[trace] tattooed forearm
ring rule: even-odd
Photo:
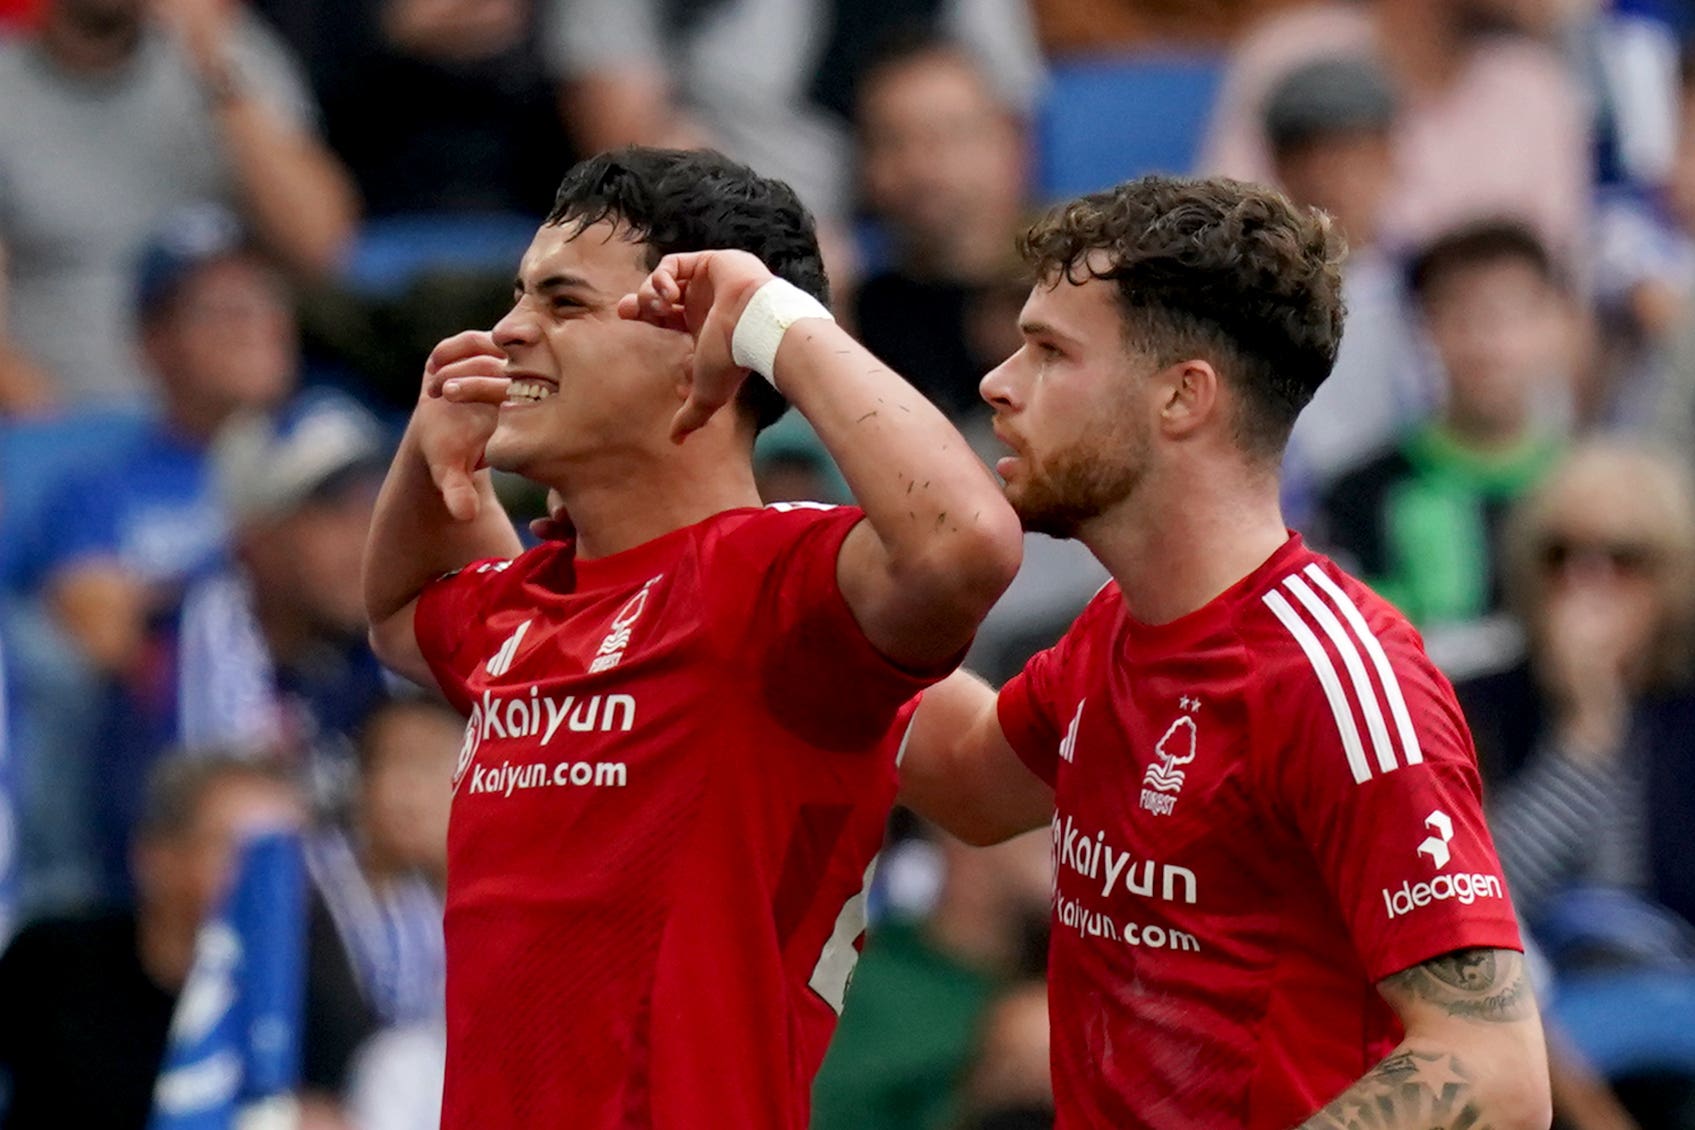
[[[1485,1118],[1476,1096],[1471,1076],[1451,1054],[1402,1049],[1389,1056],[1351,1087],[1301,1126],[1298,1130],[1491,1130],[1493,1124]]]
[[[1511,950],[1471,949],[1447,954],[1386,979],[1382,984],[1386,995],[1402,993],[1415,1000],[1435,1005],[1455,1017],[1487,1022],[1514,1022],[1530,1018],[1535,1012],[1532,992],[1521,955]]]

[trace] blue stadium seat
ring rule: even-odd
[[[1695,1074],[1695,973],[1657,970],[1589,974],[1560,981],[1550,1014],[1583,1054],[1605,1076],[1614,1079],[1653,1073]]]
[[[19,555],[28,551],[22,534],[33,527],[35,511],[44,503],[46,494],[67,472],[102,459],[136,440],[148,424],[148,416],[140,411],[108,410],[79,410],[72,413],[40,420],[13,421],[0,426],[0,578],[8,582],[19,574]]]
[[[356,291],[369,296],[393,296],[399,294],[422,272],[441,269],[513,271],[537,228],[540,218],[508,213],[423,213],[374,219],[365,224],[342,271],[342,281]]]
[[[1048,88],[1037,114],[1035,139],[1038,189],[1044,199],[1055,200],[1105,188],[1126,179],[1153,172],[1186,173],[1193,168],[1203,132],[1221,84],[1223,61],[1220,56],[1164,54],[1088,56],[1057,60],[1052,66]]]

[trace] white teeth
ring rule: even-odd
[[[518,379],[509,384],[506,400],[510,402],[534,403],[554,395],[556,390],[548,383],[536,380]]]

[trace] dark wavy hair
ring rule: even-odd
[[[562,180],[546,224],[575,227],[577,231],[607,219],[626,227],[632,238],[648,247],[647,263],[650,268],[671,253],[719,249],[742,250],[756,255],[775,274],[829,304],[829,287],[818,243],[815,220],[787,183],[760,175],[714,151],[629,147],[599,154],[575,165]],[[761,429],[781,418],[788,402],[765,380],[745,381],[736,402]]]
[[[1062,277],[1075,284],[1094,278],[1114,281],[1127,344],[1163,367],[1188,359],[1206,359],[1242,397],[1234,428],[1239,443],[1248,454],[1276,460],[1281,455],[1296,418],[1331,371],[1341,338],[1344,314],[1340,268],[1346,244],[1325,213],[1296,206],[1274,189],[1222,178],[1196,179],[1150,175],[1055,207],[1020,238],[1020,252],[1043,280]]]

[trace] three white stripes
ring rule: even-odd
[[[525,620],[486,663],[485,668],[489,675],[497,677],[505,675],[510,669],[522,640],[533,620]]]
[[[1377,770],[1387,774],[1403,764],[1421,764],[1422,753],[1399,683],[1385,652],[1352,599],[1314,562],[1300,574],[1291,574],[1282,584],[1323,632],[1341,659],[1365,721]],[[1349,766],[1357,783],[1364,783],[1372,774],[1349,696],[1331,657],[1306,619],[1282,592],[1274,590],[1262,599],[1295,638],[1314,669],[1338,727]],[[1398,759],[1382,706],[1387,702],[1404,762]],[[1372,685],[1364,661],[1369,658],[1382,690],[1381,697]],[[1328,604],[1311,586],[1315,585],[1331,600]]]

